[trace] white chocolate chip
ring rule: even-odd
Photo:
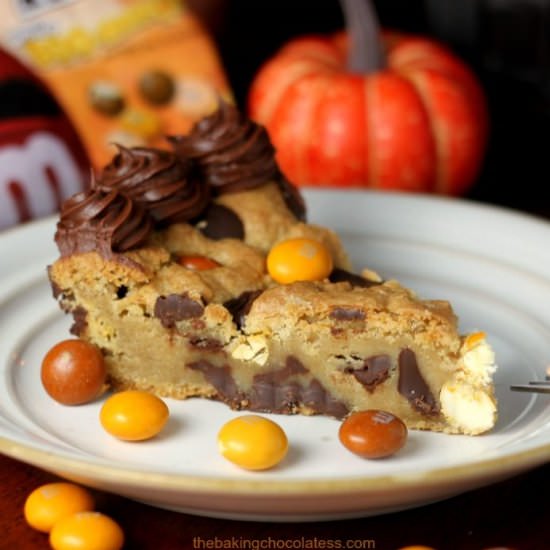
[[[251,361],[261,366],[267,362],[268,356],[268,351],[265,339],[263,336],[253,335],[248,337],[245,341],[239,344],[231,353],[232,357],[239,360]]]
[[[364,268],[361,272],[361,276],[367,280],[373,282],[377,283],[381,283],[383,280],[381,276],[376,272],[367,268]]]
[[[461,365],[451,380],[447,381],[443,386],[440,393],[440,399],[442,412],[451,426],[455,426],[459,431],[467,434],[474,435],[487,431],[494,425],[497,413],[496,404],[491,388],[491,378],[496,369],[494,352],[484,339],[480,339],[472,348],[467,344],[463,347]]]
[[[480,434],[492,428],[495,422],[496,412],[496,405],[494,399],[484,389],[471,387],[458,384],[446,383],[442,388],[440,395],[440,400],[443,413],[451,426],[456,426],[461,432],[472,435]]]

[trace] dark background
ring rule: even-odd
[[[550,153],[549,125],[550,121],[550,0],[377,0],[375,4],[381,24],[385,27],[432,36],[444,42],[469,64],[479,78],[488,98],[491,121],[491,135],[483,168],[477,182],[468,194],[469,198],[536,212],[548,212],[550,200],[546,198],[550,177],[549,159]],[[239,106],[244,108],[248,89],[257,69],[289,38],[303,34],[331,32],[343,28],[343,17],[338,0],[197,0],[193,3],[203,13],[218,43],[219,50]]]

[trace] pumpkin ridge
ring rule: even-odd
[[[428,92],[424,74],[419,71],[415,72],[407,71],[400,73],[402,77],[409,81],[416,90],[419,98],[427,113],[427,117],[434,140],[436,165],[433,186],[433,190],[438,193],[445,193],[448,187],[448,175],[446,159],[447,155],[447,135],[439,121],[438,117],[434,115],[434,110],[430,95]]]
[[[367,161],[366,165],[367,169],[367,181],[369,181],[372,188],[376,189],[380,187],[380,183],[376,163],[375,144],[373,126],[371,105],[375,102],[373,102],[374,93],[373,86],[375,79],[371,77],[367,78],[364,78],[365,90],[365,115],[366,137],[365,141],[367,150],[366,155]]]

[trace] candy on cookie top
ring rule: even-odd
[[[149,211],[157,224],[166,224],[189,221],[201,214],[210,200],[210,189],[207,183],[202,182],[192,168],[191,162],[184,162],[171,152],[152,148],[126,148],[117,144],[118,152],[93,184],[95,188],[105,191],[114,189],[141,204]]]
[[[62,256],[95,251],[108,258],[115,253],[124,252],[144,244],[153,229],[153,222],[150,216],[143,207],[128,197],[113,190],[106,192],[95,189],[84,192],[78,193],[63,203],[55,237],[55,241]]]
[[[171,136],[169,139],[176,151],[181,157],[195,160],[208,183],[219,193],[235,192],[258,187],[274,180],[280,173],[274,157],[275,151],[270,141],[265,128],[253,122],[227,102],[220,101],[219,108],[210,115],[197,122],[188,135]]]

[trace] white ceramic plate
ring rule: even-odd
[[[238,414],[221,404],[204,400],[168,401],[171,413],[168,426],[158,438],[140,443],[118,442],[103,431],[98,422],[99,402],[77,407],[64,407],[46,396],[39,379],[40,360],[51,345],[67,337],[70,321],[59,312],[46,279],[46,266],[57,256],[53,243],[54,219],[47,219],[0,235],[0,452],[76,481],[164,507],[211,516],[266,520],[318,520],[370,515],[415,506],[500,480],[547,461],[550,457],[550,397],[510,392],[509,385],[543,377],[550,353],[550,224],[512,212],[449,199],[393,194],[318,191],[306,193],[311,221],[325,224],[340,232],[358,269],[367,265],[387,277],[396,277],[425,297],[451,299],[464,330],[484,329],[497,353],[500,366],[496,381],[501,416],[496,429],[488,435],[473,437],[411,432],[406,447],[389,460],[365,461],[349,453],[337,440],[338,421],[320,417],[275,417],[288,434],[292,451],[278,467],[266,472],[244,472],[223,459],[216,450],[216,433],[223,423]]]

